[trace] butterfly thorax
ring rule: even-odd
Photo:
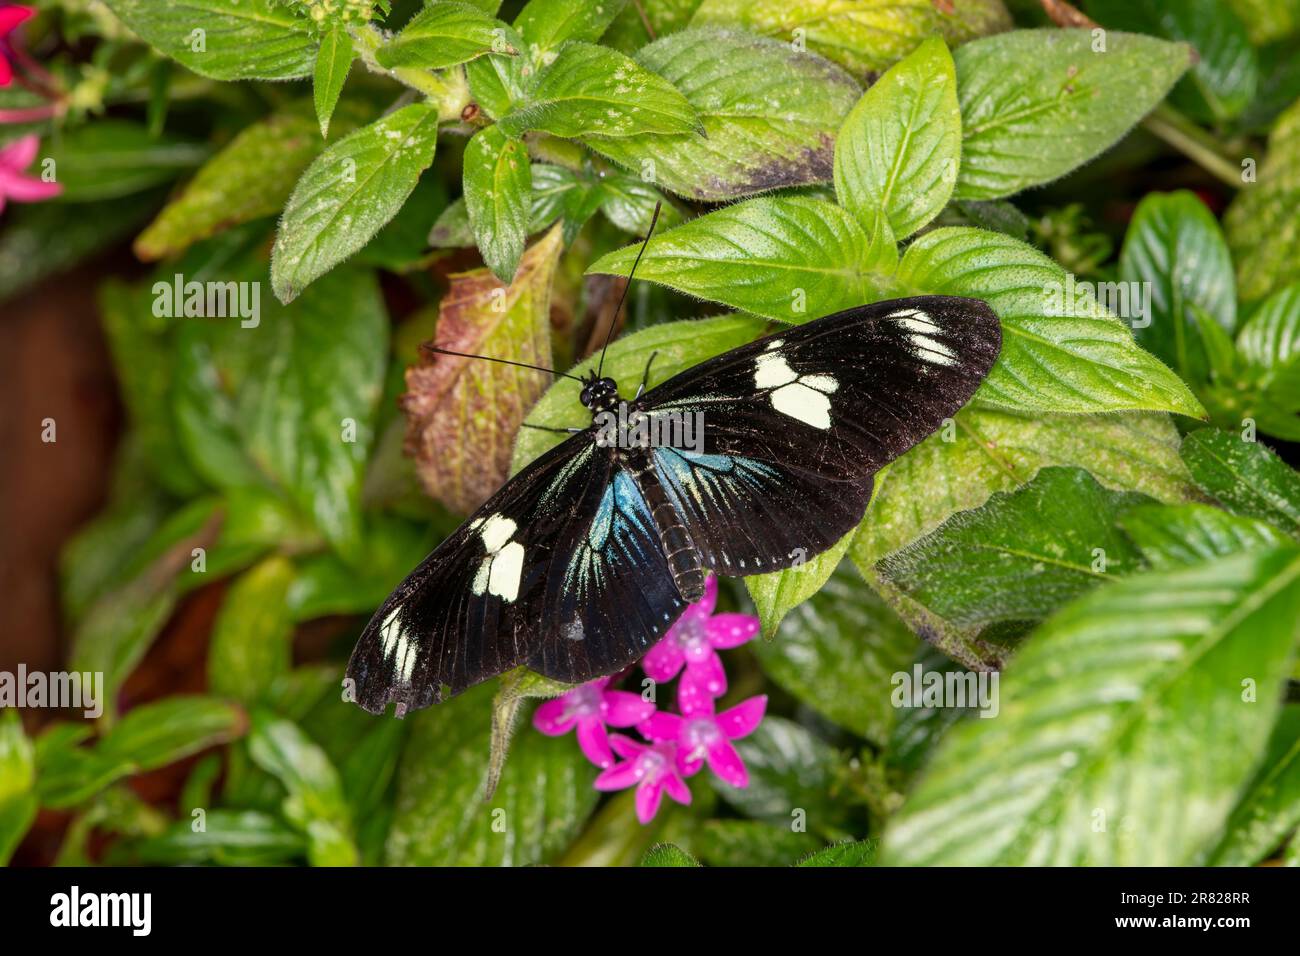
[[[600,413],[614,410],[620,401],[617,383],[611,378],[598,376],[593,372],[590,377],[583,379],[584,386],[580,394],[580,402],[593,413],[593,418]]]

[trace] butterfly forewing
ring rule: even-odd
[[[652,413],[700,414],[702,424],[703,454],[668,448],[654,449],[655,465],[707,566],[724,575],[752,575],[790,566],[827,549],[860,522],[870,497],[873,473],[932,433],[969,400],[997,357],[1001,341],[1000,324],[990,308],[977,300],[943,296],[925,296],[863,306],[782,331],[698,365],[644,394],[637,406]]]
[[[577,435],[556,447],[517,475],[411,573],[374,615],[358,642],[347,671],[356,702],[373,713],[382,713],[391,701],[402,711],[422,707],[522,664],[559,681],[577,683],[620,668],[641,656],[683,610],[642,498],[611,449],[598,448],[587,435]]]

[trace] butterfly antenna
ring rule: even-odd
[[[576,376],[545,367],[516,361],[493,357],[455,351],[423,343],[420,348],[428,352],[482,360],[515,366],[543,372],[581,382],[582,380]]]
[[[605,353],[609,345],[620,314],[631,286],[632,279],[653,233],[659,217],[662,205],[662,200],[656,204],[648,230],[628,275],[628,279],[612,317],[602,349],[597,371],[597,378],[601,377]]]

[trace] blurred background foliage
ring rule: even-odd
[[[58,115],[0,125],[0,147],[36,133],[56,161],[63,193],[46,203],[8,206],[0,219],[0,308],[15,317],[60,283],[93,283],[123,420],[96,514],[61,546],[59,666],[106,674],[106,711],[96,723],[38,712],[0,714],[0,857],[23,863],[380,864],[867,864],[892,818],[895,863],[961,860],[960,831],[999,793],[951,768],[1016,749],[1029,731],[1009,715],[995,736],[958,708],[894,708],[890,677],[899,671],[957,669],[960,664],[917,639],[908,601],[972,629],[993,660],[1066,602],[1089,601],[1095,581],[1034,579],[1035,568],[1002,569],[1002,594],[1020,591],[1030,606],[1011,607],[953,583],[979,581],[951,527],[890,541],[898,523],[832,554],[812,595],[751,589],[769,637],[730,653],[733,699],[767,692],[771,716],[739,747],[752,775],[747,790],[697,788],[691,808],[669,805],[648,828],[636,824],[628,793],[604,797],[590,787],[596,773],[571,741],[519,730],[492,800],[484,802],[495,684],[400,721],[374,718],[338,699],[342,666],[366,617],[507,469],[515,430],[548,383],[526,373],[493,382],[499,401],[461,429],[465,408],[428,400],[440,387],[418,345],[435,338],[567,365],[588,356],[608,328],[622,280],[586,268],[644,232],[655,201],[666,197],[664,228],[708,211],[710,204],[778,186],[783,194],[833,199],[827,166],[804,183],[691,188],[666,173],[655,189],[631,173],[626,143],[536,137],[525,235],[539,236],[516,273],[509,248],[480,251],[462,193],[470,122],[446,124],[434,157],[396,213],[347,261],[306,285],[266,281],[277,218],[322,150],[410,97],[390,76],[355,65],[323,136],[309,84],[201,76],[149,46],[146,0],[53,0],[23,30],[59,95]],[[1108,27],[1193,44],[1200,57],[1150,117],[1094,161],[1011,200],[954,198],[930,227],[975,225],[1033,244],[1080,280],[1151,282],[1154,322],[1136,338],[1183,379],[1216,425],[1237,433],[1249,418],[1278,450],[1242,452],[1205,431],[1181,444],[1162,414],[1158,442],[1132,437],[1146,427],[1090,417],[1091,460],[1067,457],[1047,431],[1028,439],[997,411],[967,420],[982,440],[1029,446],[1008,495],[1039,495],[1033,509],[1000,494],[965,531],[978,542],[1026,540],[1039,526],[1092,528],[1145,574],[1123,582],[1131,599],[1201,586],[1167,542],[1210,541],[1201,556],[1230,555],[1216,573],[1261,588],[1300,530],[1300,482],[1292,468],[1300,435],[1300,6],[1293,1],[1191,0],[1184,4],[1092,0],[1081,12]],[[1234,716],[1178,733],[1165,754],[1130,750],[1130,760],[1194,762],[1198,732],[1246,752],[1211,794],[1219,812],[1207,831],[1169,837],[1152,859],[1249,863],[1277,857],[1300,817],[1296,703],[1247,728]],[[838,34],[808,34],[806,44],[865,86],[935,33],[952,45],[1010,28],[1066,26],[1061,3],[903,3],[881,24],[872,2]],[[627,53],[687,26],[720,26],[795,41],[772,10],[813,21],[823,3],[619,2],[588,39]],[[259,327],[156,314],[154,284],[184,280],[261,282]],[[1250,659],[1263,694],[1282,699],[1294,648],[1294,579],[1256,632],[1282,635]],[[664,285],[641,281],[631,289],[624,334],[723,311]],[[1088,645],[1065,614],[1026,656],[1024,686],[1050,685]],[[953,725],[967,730],[905,811],[904,796]],[[509,321],[480,334],[472,311],[492,287],[507,295]],[[0,90],[0,111],[40,110],[43,94],[16,84]],[[804,103],[834,129],[859,96]],[[741,329],[711,325],[715,351],[764,327],[758,319]],[[523,32],[518,2],[477,4]],[[748,611],[747,588],[728,581],[722,605]],[[384,25],[401,26],[421,4],[398,0]],[[1095,600],[1082,611],[1104,621],[1112,606]],[[1159,750],[1160,727],[1133,734]],[[1189,687],[1183,716],[1206,698]],[[507,288],[482,262],[515,278]],[[1236,661],[1217,675],[1236,685]],[[974,811],[949,805],[969,793]]]

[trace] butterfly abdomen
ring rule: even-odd
[[[682,599],[688,603],[698,601],[704,594],[705,574],[700,553],[658,478],[650,455],[643,450],[629,453],[627,465],[650,510],[673,581]]]

